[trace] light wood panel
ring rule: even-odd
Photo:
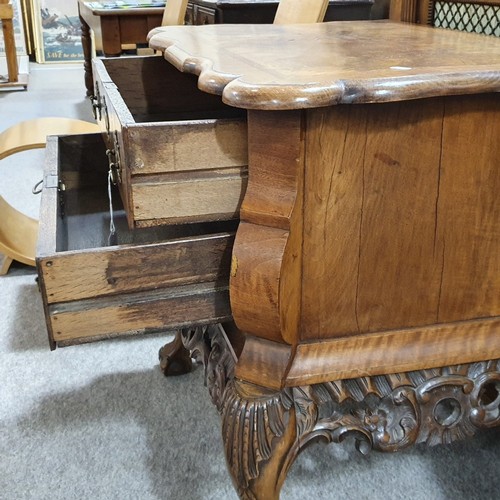
[[[113,247],[75,251],[39,257],[41,269],[47,290],[47,303],[63,302],[123,293],[136,292],[141,290],[180,286],[186,284],[224,279],[222,269],[229,269],[229,253],[234,237],[228,234],[177,240],[146,245]]]
[[[230,319],[230,311],[227,288],[215,287],[213,283],[182,287],[172,290],[163,290],[127,295],[60,304],[48,307],[52,341],[74,341],[95,340],[100,338],[168,330],[211,322],[222,322]]]
[[[328,7],[329,0],[280,0],[278,6],[274,20],[274,24],[310,23],[322,22]]]
[[[224,220],[237,218],[246,187],[246,173],[238,169],[228,169],[219,171],[212,170],[208,175],[188,175],[180,177],[170,176],[167,180],[163,177],[158,179],[150,178],[140,179],[144,182],[134,182],[131,190],[134,207],[134,217],[139,221],[152,221],[169,223],[176,222],[215,220]]]
[[[429,100],[351,109],[333,108],[312,112],[308,118],[307,160],[305,198],[302,339],[312,339],[500,315],[500,217],[498,210],[499,172],[495,165],[499,154],[495,138],[499,134],[500,100],[497,95]],[[473,141],[467,140],[484,127],[485,132]]]
[[[169,0],[166,3],[163,15],[161,24],[162,26],[175,25],[183,25],[187,7],[188,3],[188,0]]]
[[[436,234],[439,214],[436,205],[440,190],[441,135],[443,119],[443,100],[433,99],[424,101],[414,101],[388,105],[371,109],[367,123],[367,138],[364,167],[362,221],[360,232],[360,255],[357,306],[360,331],[364,332],[437,323],[437,316],[442,266],[442,250]]]
[[[367,376],[395,373],[454,365],[491,359],[500,358],[500,318],[496,318],[436,325],[415,329],[389,331],[298,345],[293,362],[283,383],[290,386],[316,383]]]
[[[443,265],[438,318],[441,323],[465,319],[500,315],[500,142],[500,95],[496,95],[472,96],[468,99],[453,98],[446,101],[446,117],[443,130],[440,190],[438,203],[439,223],[439,237],[442,241],[442,255]]]

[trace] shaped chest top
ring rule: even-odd
[[[166,59],[181,71],[198,75],[198,86],[203,91],[222,95],[224,102],[233,106],[250,109],[294,109],[327,106],[343,103],[362,103],[395,101],[437,96],[493,92],[500,92],[500,38],[386,21],[347,21],[341,22],[295,25],[247,25],[243,28],[235,25],[186,26],[160,28],[153,30],[149,37],[150,46],[163,52]]]

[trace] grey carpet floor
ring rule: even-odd
[[[17,264],[0,280],[0,500],[129,499],[172,500],[236,499],[225,465],[219,431],[219,419],[203,385],[203,372],[198,368],[191,375],[166,379],[158,369],[157,350],[170,338],[169,334],[109,341],[49,350],[41,301],[33,269]],[[351,441],[340,445],[314,445],[301,454],[290,472],[282,492],[282,499],[419,499],[492,500],[500,498],[500,430],[492,430],[480,434],[469,441],[431,448],[420,447],[393,455],[373,453],[366,457],[357,454]],[[0,131],[20,120],[41,116],[65,116],[91,120],[90,105],[84,97],[83,72],[80,66],[33,66],[28,92],[0,92]],[[34,216],[38,213],[38,199],[31,196],[31,187],[41,176],[42,150],[32,154],[22,153],[0,161],[0,193],[20,209]]]

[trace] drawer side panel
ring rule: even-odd
[[[174,292],[160,292],[148,294],[133,294],[96,300],[84,300],[61,305],[49,306],[49,319],[52,325],[54,342],[72,341],[76,342],[96,340],[109,337],[173,330],[194,325],[214,323],[229,320],[231,316],[227,286],[219,288],[212,283],[179,288]]]
[[[227,284],[230,262],[230,255],[234,239],[233,234],[220,234],[141,246],[99,248],[88,252],[68,252],[41,259],[40,266],[43,272],[48,304],[79,300],[140,291],[144,293],[161,288],[171,288],[188,284],[213,281]]]
[[[247,141],[247,127],[245,121],[229,120],[209,120],[196,122],[160,123],[127,127],[127,132],[124,138],[125,153],[128,157],[125,160],[130,169],[132,175],[195,170],[248,166]]]
[[[246,189],[247,178],[240,175],[227,176],[223,174],[218,177],[188,179],[178,182],[135,183],[132,188],[134,203],[135,216],[138,221],[154,219],[161,219],[165,222],[170,221],[180,222],[202,220],[216,220],[236,218]]]

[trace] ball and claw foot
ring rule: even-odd
[[[174,340],[164,345],[159,352],[160,368],[165,376],[173,376],[182,375],[191,372],[193,368],[193,362],[190,355],[190,352],[184,347],[180,331],[176,331]]]

